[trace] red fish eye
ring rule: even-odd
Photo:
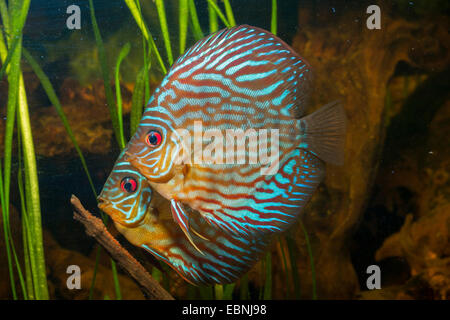
[[[137,188],[137,181],[133,178],[129,177],[125,177],[127,178],[122,179],[120,186],[123,191],[129,193],[135,192]]]
[[[150,130],[146,137],[146,143],[151,147],[156,147],[160,145],[162,141],[162,136],[160,132],[155,130]]]

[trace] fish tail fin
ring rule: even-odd
[[[344,162],[344,151],[346,127],[346,117],[344,109],[340,101],[335,101],[325,105],[313,113],[303,118],[298,120],[298,124],[300,131],[300,148],[308,150],[325,162],[341,166]]]

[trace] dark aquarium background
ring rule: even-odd
[[[284,234],[274,240],[267,254],[243,278],[232,285],[209,287],[194,287],[142,250],[132,247],[108,221],[109,230],[176,299],[450,299],[450,148],[449,1],[351,1],[277,0],[277,35],[310,63],[315,75],[311,104],[311,110],[337,99],[342,101],[348,117],[345,164],[340,167],[327,165],[326,176],[301,216],[300,221]],[[74,219],[69,197],[76,195],[90,212],[100,215],[92,189],[77,151],[45,86],[24,54],[12,59],[0,81],[0,150],[2,166],[2,195],[5,191],[7,150],[11,153],[10,198],[3,197],[0,236],[0,299],[33,298],[32,292],[42,290],[35,297],[55,299],[144,299],[141,289],[120,268],[115,271],[108,256]],[[102,62],[109,72],[109,85],[116,103],[115,71],[117,59],[123,47],[129,42],[130,50],[120,66],[119,86],[123,103],[123,119],[125,138],[130,139],[130,124],[136,80],[144,64],[144,51],[148,46],[126,2],[118,0],[94,0],[95,16],[103,41],[106,61],[102,61],[92,22],[89,1],[32,0],[22,32],[22,46],[41,68],[51,84],[85,160],[95,191],[99,193],[120,151],[113,129],[104,82]],[[30,188],[32,175],[25,166],[29,150],[20,132],[25,128],[17,117],[10,146],[6,136],[11,94],[21,95],[11,90],[11,74],[14,60],[20,65],[24,81],[39,189]],[[247,24],[271,30],[272,0],[229,0],[237,24]],[[47,289],[33,289],[33,265],[28,257],[33,248],[39,248],[39,226],[26,225],[23,218],[26,214],[31,219],[33,199],[39,198],[41,224],[43,257],[41,273]],[[166,68],[170,66],[155,1],[140,1],[142,14]],[[179,56],[179,0],[163,0],[174,60]],[[145,80],[150,94],[163,78],[164,72],[153,50],[147,62],[150,67]],[[205,36],[211,28],[208,1],[194,0],[199,26]],[[81,289],[68,290],[66,283],[70,264],[81,268]],[[368,29],[366,22],[371,15],[365,11],[373,3],[381,9],[381,29]],[[70,4],[80,6],[81,28],[70,30],[66,24]],[[189,48],[198,38],[193,20],[190,15],[185,46]],[[14,28],[8,28],[3,14],[0,33],[14,45]],[[373,265],[378,267],[381,274],[381,289],[370,290],[373,282]],[[11,12],[25,2],[0,0]],[[218,6],[225,14],[225,2],[218,0]],[[218,29],[226,26],[218,17]]]

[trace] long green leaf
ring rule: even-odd
[[[27,207],[30,225],[33,231],[33,239],[36,262],[36,268],[37,278],[35,279],[36,295],[36,299],[48,299],[48,292],[43,244],[42,226],[37,168],[33,141],[25,87],[22,75],[20,73],[18,111],[18,120],[22,142],[24,161],[26,183],[29,187],[28,193],[26,184]]]
[[[2,211],[3,230],[5,241],[5,247],[7,258],[7,262],[11,289],[14,301],[17,299],[17,294],[15,285],[15,281],[13,267],[13,262],[11,254],[11,250],[9,238],[10,238],[9,211],[9,203],[10,202],[6,203],[6,198],[3,181],[3,172],[1,162],[0,163],[0,196]],[[2,71],[7,69],[8,64],[7,59],[11,60],[13,49],[9,54],[8,52],[5,41],[3,37],[3,34],[0,30],[0,57],[2,61]],[[6,29],[9,25],[9,18],[7,9],[6,4],[4,0],[0,0],[0,11],[3,23]]]
[[[115,261],[112,260],[111,262],[113,277],[114,284],[116,297],[116,300],[122,300],[122,296],[119,283],[118,274]]]
[[[188,0],[180,0],[179,3],[179,47],[180,55],[184,53],[186,46],[187,32],[188,28],[189,16],[189,11]]]
[[[291,267],[293,282],[295,295],[296,299],[300,299],[301,292],[300,291],[300,284],[299,273],[298,273],[296,257],[295,252],[295,243],[292,239],[288,238],[286,238],[286,240],[288,248],[289,256]]]
[[[9,34],[9,30],[13,29],[13,33],[8,40],[9,46],[9,52],[8,56],[3,61],[2,69],[0,71],[0,81],[3,77],[3,75],[17,46],[20,41],[21,43],[21,37],[16,36],[21,34],[26,20],[30,3],[31,0],[24,0],[20,2],[15,1],[11,1],[11,4],[14,4],[14,8],[12,5],[11,7],[16,17],[15,19],[10,19],[8,15],[8,11],[7,6],[4,0],[0,0],[0,13],[5,31],[8,36]],[[10,20],[14,20],[14,25],[12,26],[9,25]],[[3,39],[0,40],[3,42]]]
[[[14,126],[16,114],[16,107],[18,99],[18,92],[20,76],[20,61],[22,42],[22,31],[28,12],[30,0],[19,1],[13,0],[9,2],[9,10],[4,0],[0,0],[0,13],[5,31],[8,34],[7,43],[4,42],[3,35],[1,37],[0,53],[5,70],[9,67],[8,73],[8,94],[7,109],[6,113],[7,117],[5,129],[4,144],[4,176],[2,186],[2,203],[3,219],[5,234],[5,241],[11,285],[14,299],[18,298],[17,297],[15,286],[14,275],[12,270],[11,243],[11,235],[8,233],[10,229],[9,224],[9,206],[12,152],[12,142]],[[9,66],[7,62],[8,58],[7,46],[9,47],[10,55]],[[17,268],[21,267],[17,264]]]
[[[138,74],[136,79],[135,86],[132,97],[132,102],[130,118],[130,136],[133,136],[137,129],[141,118],[143,109],[144,87],[145,75],[148,71],[147,72],[145,64]]]
[[[13,24],[10,28],[12,31],[12,39],[19,38],[18,44],[11,57],[8,76],[8,95],[6,121],[4,139],[4,183],[5,203],[9,204],[5,207],[7,216],[9,216],[9,207],[10,185],[11,170],[12,148],[12,144],[14,125],[15,121],[18,91],[19,84],[21,49],[22,48],[21,41],[21,30],[16,29],[15,25],[19,18],[21,8],[21,4],[17,1],[10,1],[10,10],[12,14],[9,21]],[[2,17],[7,15],[7,13],[2,12]],[[8,39],[8,44],[11,44],[11,39]],[[5,10],[2,5],[0,9]]]
[[[224,291],[223,285],[219,284],[215,284],[217,285],[214,285],[214,291],[215,299],[217,300],[221,300],[223,299]]]
[[[19,188],[21,196],[21,206],[26,209],[22,211],[22,221],[24,232],[24,245],[25,267],[26,281],[28,297],[30,299],[36,299],[35,292],[35,284],[33,279],[37,278],[36,277],[36,261],[34,252],[33,247],[33,238],[34,240],[32,229],[28,220],[29,220],[26,208],[25,197],[25,192],[23,186],[23,178],[21,178],[21,183],[19,184]]]
[[[129,54],[130,48],[131,47],[130,43],[126,43],[122,48],[120,52],[116,63],[115,70],[115,78],[116,98],[117,112],[119,125],[120,143],[120,148],[123,149],[125,148],[125,141],[123,127],[122,108],[123,110],[121,93],[120,86],[120,81],[119,76],[121,63],[125,57]]]
[[[279,244],[282,257],[283,267],[286,279],[286,288],[285,292],[286,294],[286,298],[288,298],[290,291],[290,284],[288,270],[289,270],[288,267],[285,250],[281,235],[278,239]]]
[[[264,300],[270,300],[272,297],[272,255],[270,251],[266,254],[265,266],[266,272],[265,276],[264,295]]]
[[[6,34],[9,34],[9,26],[10,26],[8,9],[5,0],[0,0],[0,15],[2,19],[2,24],[4,28]]]
[[[218,20],[216,12],[209,2],[208,3],[209,22],[209,28],[210,33],[213,33],[217,31],[218,29]],[[213,0],[214,3],[217,3],[216,0]]]
[[[98,271],[99,261],[100,257],[101,249],[100,245],[97,245],[94,268],[93,273],[93,274],[89,290],[88,300],[92,300],[96,281],[96,279]]]
[[[248,278],[248,274],[245,274],[240,280],[240,300],[248,300],[249,298]]]
[[[232,300],[232,296],[236,283],[230,283],[232,284],[228,284],[224,285],[223,300]]]
[[[28,235],[28,230],[29,228],[27,222],[27,218],[22,218],[22,229],[23,247],[24,253],[25,275],[26,287],[27,295],[27,299],[31,300],[35,298],[33,288],[31,265],[30,256],[29,245],[28,245],[30,241]],[[23,190],[22,193],[24,193]]]
[[[203,33],[200,25],[194,0],[189,0],[189,11],[191,19],[191,21],[193,29],[194,36],[196,40],[199,40],[203,38]]]
[[[13,299],[16,300],[17,298],[17,294],[15,285],[13,265],[13,261],[11,255],[10,241],[9,240],[11,232],[10,231],[10,226],[9,221],[8,212],[6,208],[9,207],[9,203],[6,203],[5,199],[5,195],[3,187],[3,178],[1,178],[0,185],[1,204],[2,208],[3,231],[5,240],[5,246],[7,257],[7,262],[10,282],[11,290],[13,295]],[[1,161],[0,164],[0,173],[3,177],[1,166]]]
[[[227,19],[221,10],[216,3],[212,0],[207,0],[208,2],[211,6],[216,12],[219,17],[228,29],[229,27],[230,29],[231,25],[230,23]]]
[[[272,7],[271,24],[271,31],[275,36],[277,33],[277,0],[272,0]]]
[[[151,61],[150,58],[152,50],[153,49],[152,44],[147,41],[144,35],[144,33],[142,33],[143,52],[144,64],[144,69],[146,70],[144,73],[144,100],[145,102],[149,101],[150,97],[149,72],[150,66]],[[140,5],[140,4],[139,0],[138,3],[137,1],[139,13],[139,17],[142,17],[142,13]],[[165,70],[164,63],[163,63],[158,51],[157,50],[156,55],[161,59],[160,63],[164,67],[163,70]],[[153,40],[153,45],[155,45],[154,41]],[[147,44],[148,46],[148,52],[147,49]]]
[[[11,237],[11,245],[15,259],[18,270],[20,282],[21,283],[24,300],[28,300],[29,295],[34,298],[34,292],[32,284],[32,276],[31,269],[27,268],[31,266],[29,259],[28,243],[27,234],[27,229],[29,229],[28,222],[28,216],[26,208],[25,197],[25,192],[23,186],[22,169],[23,171],[22,159],[20,150],[22,149],[21,144],[21,139],[19,134],[18,137],[18,153],[19,165],[17,177],[20,199],[21,204],[22,222],[22,233],[24,256],[26,285],[21,274],[21,270],[14,247],[14,244]]]
[[[232,8],[230,4],[229,0],[224,0],[224,4],[227,17],[227,19],[231,27],[235,26],[236,24]]]
[[[3,60],[1,69],[0,70],[0,81],[2,80],[5,73],[13,55],[14,55],[15,51],[16,48],[19,43],[20,38],[15,38],[12,43],[11,48],[8,52],[8,53],[7,57]],[[0,36],[3,37],[3,36],[0,31]],[[2,42],[4,41],[2,40],[4,39],[0,38]]]
[[[299,222],[304,234],[308,253],[310,261],[311,274],[312,282],[312,299],[315,300],[317,299],[316,278],[315,271],[315,267],[314,263],[313,254],[309,238],[308,233],[302,221],[300,219]]]
[[[212,286],[199,286],[198,289],[199,289],[200,297],[201,299],[208,300],[213,300],[214,298],[214,287]]]
[[[173,57],[172,53],[170,37],[168,28],[164,5],[164,1],[162,0],[156,0],[156,5],[159,19],[165,46],[166,47],[167,57],[169,64],[172,65],[173,63]]]
[[[98,50],[98,56],[100,63],[107,103],[110,115],[115,136],[118,144],[121,145],[120,130],[119,123],[116,106],[114,102],[113,93],[110,84],[110,80],[109,69],[107,64],[107,60],[106,53],[100,31],[97,22],[95,15],[95,11],[93,1],[89,0],[90,14],[96,43]]]
[[[167,71],[158,49],[151,34],[148,29],[145,23],[141,13],[139,1],[135,2],[135,0],[123,0],[127,5],[143,35],[148,42],[150,46],[155,54],[163,72],[166,75]]]

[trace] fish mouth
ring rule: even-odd
[[[108,210],[106,210],[107,208],[110,204],[110,202],[104,198],[100,196],[97,197],[98,204],[97,204],[99,209],[105,212]]]
[[[123,219],[123,217],[122,217],[115,212],[115,210],[113,210],[111,202],[103,198],[99,197],[97,198],[98,202],[98,208],[109,216],[116,222],[121,223]]]
[[[135,160],[136,158],[136,156],[127,151],[124,152],[126,153],[124,153],[126,157],[125,158],[126,161],[130,162]]]

